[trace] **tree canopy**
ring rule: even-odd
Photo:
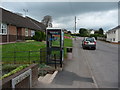
[[[83,28],[80,28],[79,30],[80,36],[88,36],[88,34],[89,34],[87,29]]]
[[[104,32],[102,28],[99,28],[99,34],[103,35]]]
[[[42,21],[43,24],[47,27],[52,27],[52,16],[48,15],[44,16],[44,17]]]

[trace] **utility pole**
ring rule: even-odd
[[[76,15],[75,17],[75,41],[76,39]]]

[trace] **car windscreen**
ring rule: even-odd
[[[86,38],[86,41],[94,42],[94,38]]]

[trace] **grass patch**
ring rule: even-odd
[[[64,38],[64,58],[67,58],[67,47],[72,47],[73,46],[72,41],[72,39],[70,39]],[[65,36],[67,36],[71,37],[71,35],[65,34]]]
[[[42,42],[32,41],[34,42],[21,42],[8,44],[2,45],[2,49],[3,53],[5,51],[15,51],[13,50],[18,51],[26,51],[33,50],[31,51],[40,50],[40,48],[44,48],[45,46],[46,45]]]
[[[2,45],[2,58],[3,56],[2,61],[8,63],[9,63],[13,62],[11,63],[15,62],[15,63],[19,62],[17,63],[21,62],[26,64],[27,63],[33,63],[31,62],[35,61],[39,62],[41,60],[45,60],[46,58],[46,54],[44,53],[43,52],[40,56],[40,49],[42,49],[46,47],[46,44],[44,42],[32,41],[34,40],[30,41],[30,40],[26,42],[11,43],[11,44],[0,45],[1,47]],[[72,47],[72,39],[68,38],[64,38],[64,56],[66,57],[67,52],[66,47]],[[56,41],[53,43],[55,46],[58,45],[59,42],[57,41]],[[71,37],[71,35],[65,34],[65,36],[70,37]],[[59,54],[61,52],[54,52]],[[13,52],[15,51],[20,51],[18,52]],[[8,57],[9,58],[4,58],[4,57]]]
[[[64,39],[64,47],[72,47],[72,39]]]
[[[36,61],[40,60],[40,50],[41,48],[45,48],[47,46],[42,42],[32,41],[34,42],[24,42],[14,43],[10,44],[2,45],[2,57],[9,57],[7,58],[2,58],[2,61],[5,62],[9,63],[10,62],[16,62],[14,61],[18,62],[17,61],[24,63],[35,61],[38,60]],[[17,51],[19,52],[14,52]],[[30,52],[25,52],[28,51]]]

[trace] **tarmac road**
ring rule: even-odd
[[[118,88],[118,45],[114,44],[107,43],[102,41],[97,41],[97,49],[95,50],[83,50],[80,44],[80,48],[81,52],[85,53],[83,54],[87,61],[91,72],[93,77],[94,77],[96,83],[98,88]],[[81,40],[77,40],[80,41],[81,44]],[[77,42],[78,44],[80,43],[78,42]]]

